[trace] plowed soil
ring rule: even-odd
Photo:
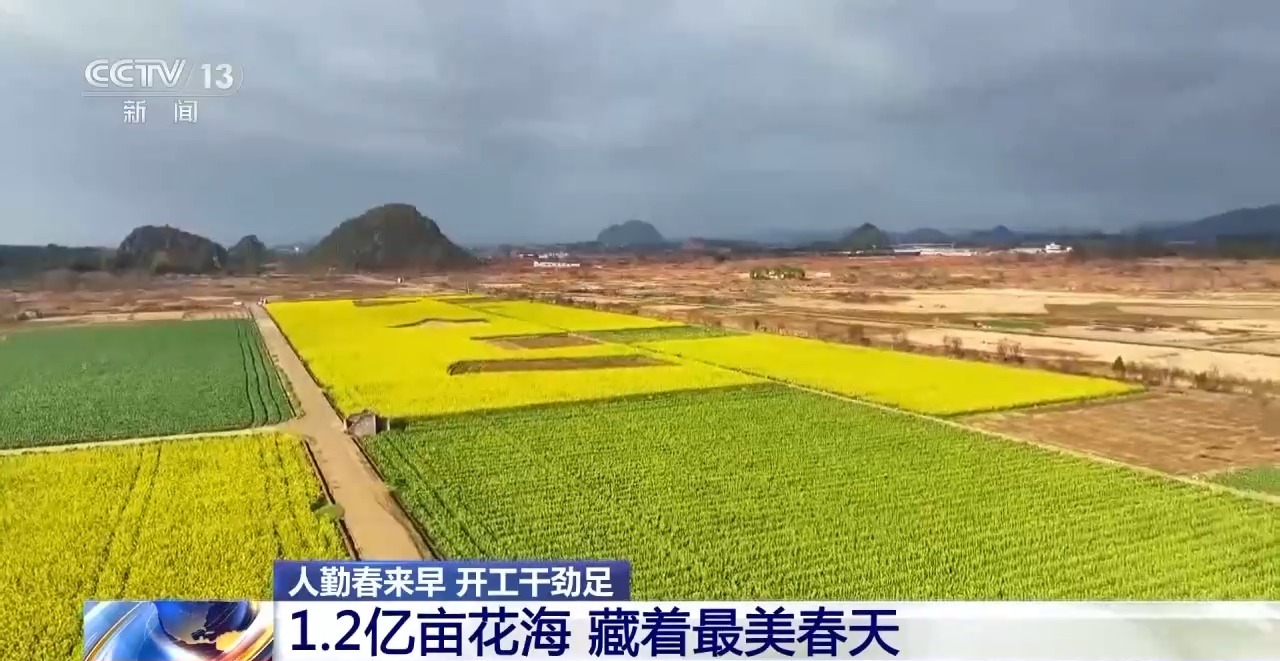
[[[1163,392],[1122,400],[974,416],[965,421],[976,427],[1180,475],[1195,475],[1242,467],[1280,464],[1280,401],[1269,402],[1245,396],[1192,391],[1188,392]]]

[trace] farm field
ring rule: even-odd
[[[246,428],[278,422],[293,415],[288,396],[252,322],[242,319],[83,325],[14,332],[0,338],[0,448],[8,448]]]
[[[741,333],[734,331],[704,326],[688,325],[678,325],[665,327],[629,329],[587,332],[582,334],[606,342],[613,342],[625,344],[635,344],[683,339],[700,339],[736,335]]]
[[[1280,496],[1280,465],[1253,467],[1235,470],[1214,477],[1213,481],[1222,484],[1235,488]]]
[[[600,331],[681,326],[679,322],[666,321],[618,313],[569,307],[531,301],[503,301],[497,302],[464,303],[467,307],[500,316],[510,317],[560,330],[575,331]]]
[[[1143,466],[1169,473],[1189,476],[1226,472],[1234,468],[1280,465],[1280,426],[1271,421],[1280,418],[1280,411],[1255,399],[1218,393],[1153,391],[1136,397],[1100,402],[975,415],[964,419],[964,423],[981,429],[1100,456],[1131,465]]]
[[[824,342],[802,338],[754,333],[718,338],[642,343],[642,347],[668,355],[678,356],[778,380],[923,413],[945,415],[994,410],[1115,395],[1138,390],[1129,384],[1100,378],[1070,375],[1008,366]]]
[[[1274,549],[1280,546],[1280,507],[959,429],[938,422],[770,384],[441,417],[419,427],[382,434],[366,442],[369,454],[445,558],[560,557],[628,558],[633,562],[636,598],[657,599],[1280,599],[1280,573],[1274,570]]]
[[[409,418],[481,409],[491,409],[697,388],[711,388],[757,382],[758,378],[677,358],[667,359],[667,365],[588,368],[596,357],[641,356],[640,350],[620,344],[591,343],[543,347],[516,346],[511,336],[541,336],[558,330],[538,323],[499,316],[442,301],[423,299],[358,305],[351,301],[286,302],[269,304],[268,309],[343,415],[369,407],[390,418]],[[568,358],[582,359],[578,369],[490,372],[474,365],[480,361],[541,360]],[[450,368],[461,365],[475,367],[453,375]]]
[[[0,554],[0,600],[8,611],[0,623],[0,659],[64,661],[79,655],[82,600],[93,598],[270,598],[271,559],[341,558],[347,555],[335,524],[312,515],[310,505],[323,494],[298,439],[282,435],[255,435],[152,443],[0,457]]]

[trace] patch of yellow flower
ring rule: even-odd
[[[595,314],[606,329],[628,320],[632,327],[655,322],[634,317],[548,306],[554,311],[568,311],[555,327],[501,315],[509,311],[544,319],[546,310],[509,303],[462,306],[440,300],[423,299],[384,305],[357,305],[350,300],[283,302],[269,304],[269,311],[344,415],[369,407],[392,418],[416,417],[481,409],[496,409],[555,402],[597,399],[689,389],[720,387],[755,382],[758,378],[672,357],[670,365],[573,370],[448,374],[448,366],[458,361],[630,355],[640,350],[617,344],[528,349],[504,345],[483,339],[491,336],[544,334],[583,324],[602,329],[588,320]],[[500,305],[492,314],[484,309]]]
[[[667,321],[611,312],[569,307],[538,302],[526,301],[503,301],[471,304],[469,307],[499,316],[513,318],[557,329],[572,331],[606,331],[628,329],[672,327],[683,325],[677,322]]]
[[[269,599],[273,559],[327,559],[348,557],[337,524],[312,514],[312,503],[324,493],[307,457],[301,438],[278,434],[260,434],[107,446],[85,449],[0,456],[0,596],[7,612],[0,622],[1,659],[39,661],[82,657],[81,610],[84,600],[139,599]]]
[[[1048,371],[832,343],[796,337],[760,334],[733,336],[642,344],[651,350],[739,370],[777,380],[934,415],[949,415],[1116,395],[1137,390],[1135,386],[1107,379],[1063,374]]]

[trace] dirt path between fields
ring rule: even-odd
[[[199,432],[160,436],[120,439],[16,448],[0,449],[0,456],[78,450],[106,447],[143,444],[158,442],[217,437],[226,437],[276,433],[284,431],[280,425],[258,427],[212,432]]]
[[[267,347],[293,391],[299,410],[298,417],[279,426],[280,430],[301,435],[306,438],[318,469],[334,500],[343,510],[343,521],[352,540],[358,558],[369,560],[406,560],[430,557],[416,529],[353,439],[346,434],[344,423],[272,318],[257,304],[249,307]]]

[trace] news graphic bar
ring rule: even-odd
[[[1280,656],[1280,603],[991,603],[701,602],[421,603],[365,602],[291,602],[276,605],[276,661],[360,661],[384,657],[477,659],[507,656],[556,659],[667,658],[849,659],[935,661],[1276,661]]]
[[[340,602],[363,601],[395,602],[400,601],[624,601],[630,599],[631,567],[627,561],[582,560],[578,561],[418,561],[408,562],[374,561],[276,561],[274,568],[274,599],[279,602],[302,601]]]

